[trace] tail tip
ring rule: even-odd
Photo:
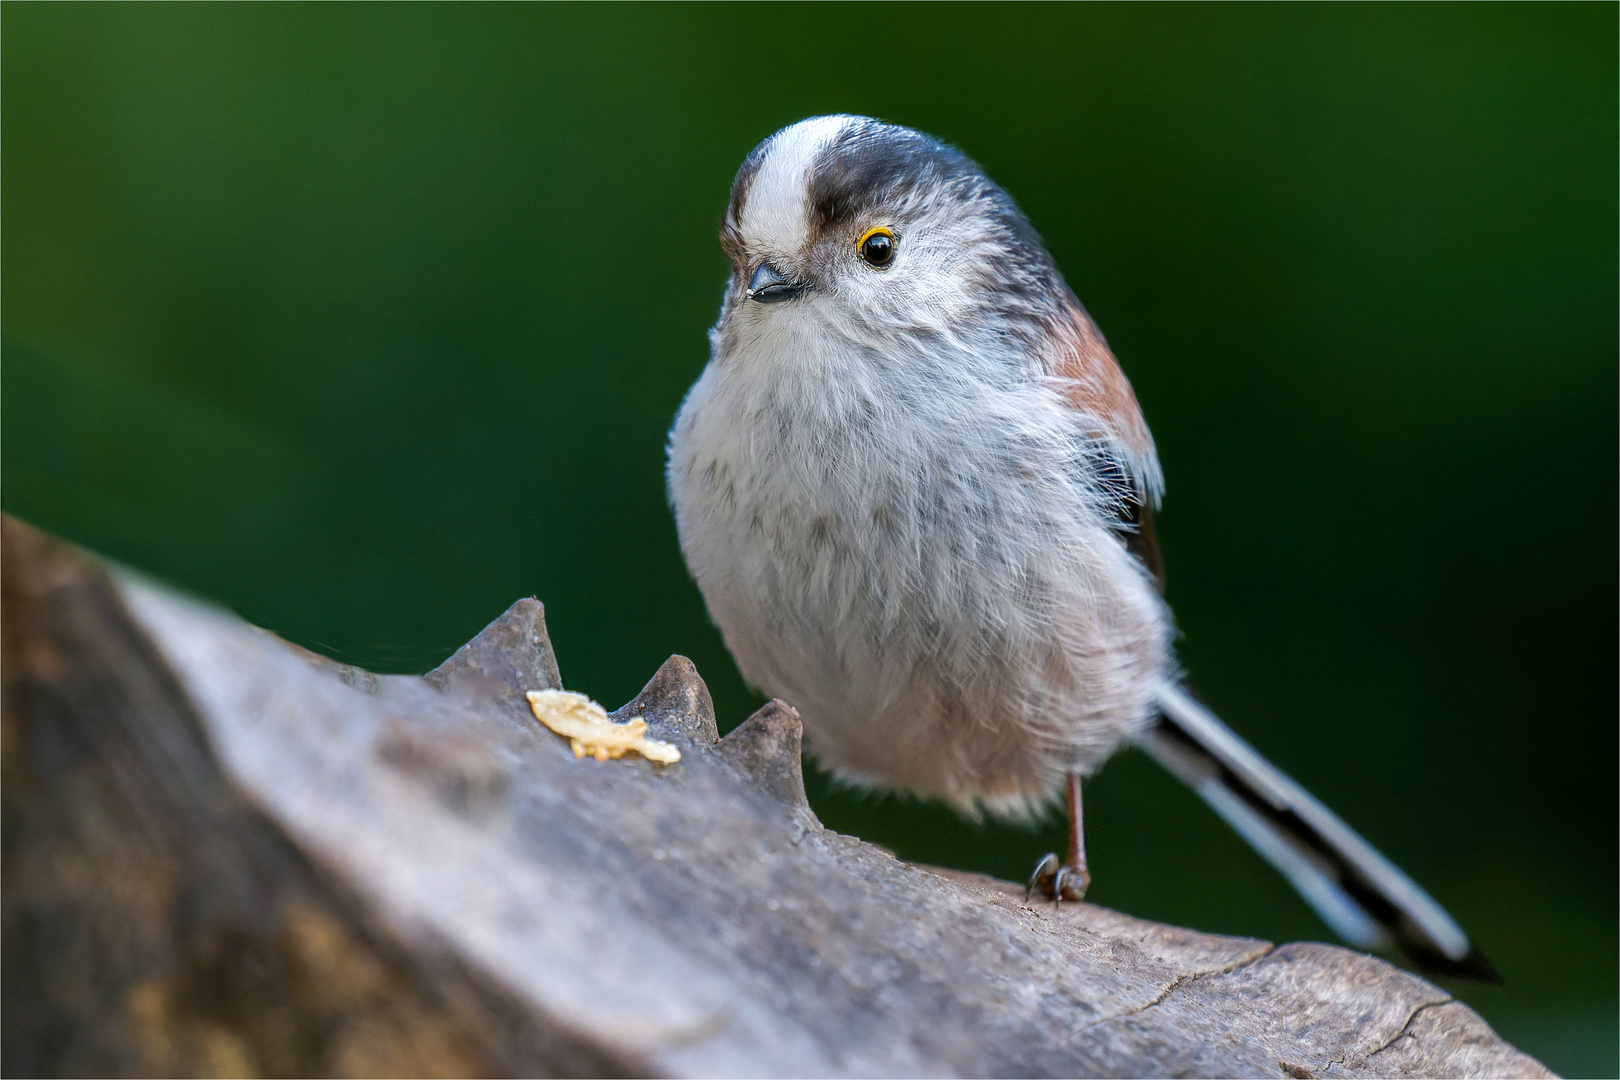
[[[1503,976],[1487,956],[1476,947],[1470,945],[1467,953],[1459,959],[1429,950],[1407,949],[1408,954],[1418,967],[1427,974],[1456,978],[1498,986],[1504,985]]]

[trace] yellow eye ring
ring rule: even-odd
[[[869,265],[880,269],[889,265],[893,260],[897,244],[895,236],[888,227],[879,226],[868,229],[858,241],[856,246],[859,257]]]

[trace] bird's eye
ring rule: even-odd
[[[885,227],[875,227],[866,231],[857,243],[857,250],[861,259],[871,266],[882,269],[892,262],[896,250],[897,242],[891,230]]]

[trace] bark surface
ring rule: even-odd
[[[111,568],[10,518],[3,520],[3,1071],[8,1075],[626,1075],[1549,1076],[1443,991],[1378,959],[1323,944],[1273,945],[1153,924],[1087,904],[1025,906],[1021,888],[992,879],[916,866],[821,826],[804,799],[798,715],[774,701],[721,740],[708,693],[691,662],[673,656],[617,718],[640,716],[684,754],[679,764],[581,759],[530,715],[523,692],[561,686],[539,602],[524,599],[427,677],[379,676],[317,657],[219,610]]]

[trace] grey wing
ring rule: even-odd
[[[1497,982],[1499,976],[1447,912],[1410,878],[1313,796],[1257,753],[1181,686],[1166,682],[1157,696],[1162,720],[1141,737],[1140,744],[1158,762],[1192,789],[1280,872],[1341,938],[1359,948],[1370,949],[1396,944],[1421,967],[1437,972]]]

